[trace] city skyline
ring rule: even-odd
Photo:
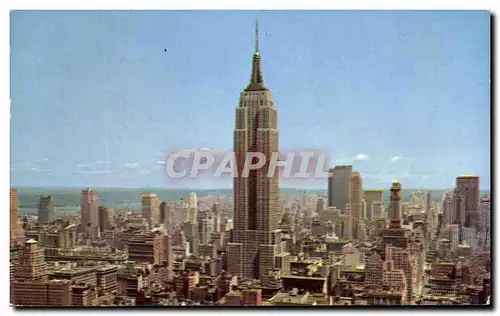
[[[61,37],[43,37],[45,55],[34,57],[44,69],[30,69],[28,55],[12,52],[13,60],[24,65],[11,76],[36,85],[34,96],[13,85],[13,103],[21,104],[18,119],[32,118],[33,125],[17,123],[20,133],[11,137],[14,148],[34,149],[21,156],[26,160],[41,152],[53,155],[11,167],[41,175],[28,179],[48,185],[81,181],[114,183],[141,182],[141,189],[81,189],[77,192],[56,190],[47,195],[16,188],[18,179],[10,183],[10,213],[9,300],[12,307],[195,306],[408,306],[421,307],[436,306],[491,308],[492,278],[491,194],[479,186],[483,179],[481,157],[489,159],[489,143],[478,142],[489,133],[478,134],[489,109],[471,108],[470,103],[482,104],[481,45],[468,46],[479,25],[469,34],[448,35],[471,28],[461,24],[460,12],[438,13],[420,12],[412,19],[403,12],[386,12],[376,28],[370,26],[381,14],[335,12],[341,24],[356,21],[354,31],[344,24],[340,32],[327,32],[320,13],[301,12],[300,19],[287,23],[288,13],[269,12],[269,28],[259,28],[259,19],[255,19],[251,58],[247,57],[247,81],[237,89],[232,86],[240,78],[224,75],[234,70],[230,60],[243,44],[244,32],[232,42],[231,29],[216,39],[227,41],[219,47],[211,39],[228,21],[220,18],[208,34],[197,30],[213,17],[178,11],[179,21],[165,14],[147,21],[148,12],[125,19],[121,12],[96,13],[91,23],[87,14],[71,16],[78,28],[64,27],[68,17],[65,12],[49,17]],[[134,41],[151,42],[144,31],[162,21],[179,28],[178,44],[199,40],[198,47],[184,54],[167,44],[162,51],[174,65],[176,56],[184,58],[186,68],[163,72],[151,47]],[[403,191],[407,184],[438,183],[449,177],[455,179],[454,189]],[[226,102],[233,93],[219,88],[239,90],[239,102],[232,105],[232,125],[225,121]],[[95,28],[101,35],[83,41],[64,41]],[[40,113],[28,110],[33,101],[55,101]],[[62,167],[74,159],[84,162],[92,158],[93,163],[79,163],[77,176]],[[154,148],[155,165],[146,170],[141,160]],[[164,177],[164,189],[146,188],[159,174]],[[331,54],[336,41],[329,37],[341,36],[340,55]],[[212,192],[198,197],[195,187],[205,184]],[[233,184],[229,194],[218,189],[223,179]],[[331,84],[338,87],[345,104],[338,104]],[[384,28],[397,29],[394,41],[388,41]],[[326,189],[327,196],[305,189],[314,185]],[[289,47],[268,37],[295,39]],[[420,32],[400,25],[418,21]],[[30,39],[13,36],[11,42],[26,44]],[[370,38],[384,42],[355,47]],[[226,135],[232,137],[231,149],[223,149]],[[179,196],[170,188],[191,187]],[[226,55],[219,61],[213,50],[217,47]],[[130,44],[131,52],[118,53],[124,43]],[[437,102],[456,101],[452,107],[437,106]],[[107,101],[120,103],[120,110],[112,109]],[[357,155],[340,158],[347,148]],[[279,184],[303,186],[289,191]],[[170,102],[161,110],[153,101]],[[322,102],[333,102],[332,108],[321,109]],[[261,49],[271,41],[270,48],[286,55]],[[33,71],[36,82],[22,69]],[[133,179],[132,174],[142,174],[144,179]],[[387,63],[367,62],[370,57]],[[430,109],[419,105],[432,101]],[[169,148],[158,152],[159,143]],[[378,184],[378,189],[371,189],[370,182]],[[286,28],[287,34],[275,35]]]
[[[238,93],[247,82],[250,70],[248,63],[253,46],[252,28],[256,16],[260,19],[264,74],[280,111],[280,149],[315,147],[330,152],[330,165],[351,164],[360,172],[366,188],[387,188],[396,177],[408,188],[453,188],[456,176],[472,173],[481,177],[481,187],[489,190],[490,176],[489,36],[489,13],[485,11],[457,12],[255,12],[47,12],[11,12],[11,185],[18,187],[169,187],[161,162],[165,152],[180,148],[232,148],[231,132],[234,127],[233,110],[238,101]],[[226,184],[216,183],[217,188],[231,188],[231,180]]]

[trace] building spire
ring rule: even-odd
[[[262,74],[260,57],[259,50],[258,26],[258,20],[256,20],[255,29],[255,51],[253,57],[252,70],[251,79],[249,84],[245,90],[247,91],[251,91],[268,90],[264,85],[263,77]]]

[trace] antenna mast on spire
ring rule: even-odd
[[[258,28],[258,19],[256,19],[256,23],[255,36],[255,54],[259,54],[259,45]]]

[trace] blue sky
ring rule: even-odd
[[[176,149],[204,147],[232,149],[234,116],[240,93],[249,81],[254,41],[254,20],[259,17],[260,47],[265,84],[271,89],[279,115],[280,147],[284,149],[313,148],[328,151],[331,165],[350,163],[362,174],[365,188],[387,188],[395,177],[407,188],[450,188],[459,174],[478,174],[483,188],[490,188],[490,17],[488,11],[399,11],[325,11],[321,12],[307,11],[221,11],[167,12],[163,11],[113,12],[16,11],[11,13],[11,182],[13,186],[114,186],[118,187],[139,186],[173,187],[162,171],[163,153]],[[192,186],[210,187],[210,183],[193,183]],[[231,187],[219,182],[213,186]]]

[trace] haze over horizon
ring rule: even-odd
[[[318,148],[329,152],[333,164],[353,164],[363,179],[363,188],[389,188],[392,179],[400,179],[404,189],[448,189],[454,187],[456,177],[462,174],[475,174],[481,177],[481,189],[490,189],[490,14],[486,11],[298,11],[213,11],[171,12],[149,11],[11,11],[11,187],[175,188],[162,171],[165,151],[188,148],[232,148],[234,119],[239,94],[249,81],[253,48],[255,17],[259,18],[261,32],[260,45],[265,83],[271,89],[278,112],[280,148]],[[184,184],[188,188],[231,189],[231,182],[200,181]],[[305,188],[326,190],[326,181]],[[282,182],[281,188],[295,187]]]

